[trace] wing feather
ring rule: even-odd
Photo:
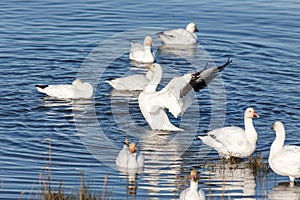
[[[154,107],[154,106],[158,106],[162,108],[166,108],[171,112],[173,116],[177,118],[179,114],[183,114],[188,107],[192,104],[194,97],[194,93],[189,83],[191,78],[191,74],[186,74],[186,75],[173,78],[163,89],[152,96],[149,100],[149,104]]]

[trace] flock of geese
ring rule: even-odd
[[[194,97],[194,92],[197,92],[205,87],[223,70],[233,61],[228,59],[225,64],[212,68],[205,68],[199,71],[186,74],[182,76],[175,77],[162,89],[157,92],[157,88],[162,78],[163,72],[163,67],[159,64],[155,62],[155,56],[152,50],[153,42],[151,36],[146,36],[143,45],[132,41],[129,55],[129,59],[140,63],[147,64],[147,71],[146,75],[135,74],[130,76],[105,80],[116,90],[141,91],[138,98],[139,107],[146,121],[153,130],[177,131],[183,131],[183,129],[177,127],[171,123],[166,112],[167,109],[175,118],[184,113],[187,108],[192,104]],[[253,108],[246,108],[244,115],[244,128],[233,126],[216,129],[208,132],[206,136],[198,136],[201,141],[218,151],[219,155],[226,158],[233,157],[243,158],[248,157],[256,150],[257,133],[253,123],[253,118],[258,118],[259,116]],[[294,186],[294,179],[300,177],[300,146],[284,145],[285,139],[285,132],[284,125],[277,120],[272,127],[276,134],[276,138],[271,146],[268,162],[273,171],[280,175],[289,177],[291,186]],[[69,99],[92,98],[94,89],[90,83],[83,82],[79,79],[75,79],[71,85],[66,84],[56,85],[36,85],[37,90],[48,95],[56,98]],[[194,23],[189,23],[185,29],[178,29],[170,30],[158,33],[158,40],[167,45],[196,45],[198,40],[195,34],[198,30]],[[129,143],[126,141],[116,160],[116,165],[123,168],[133,169],[144,167],[144,156],[138,151],[135,143]],[[190,172],[190,187],[181,192],[180,199],[187,199],[192,200],[205,199],[205,195],[203,191],[198,189],[198,177],[196,169]]]

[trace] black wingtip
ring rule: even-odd
[[[223,71],[232,61],[229,56],[226,62],[226,63],[220,66],[209,69],[204,68],[204,69],[198,72],[193,74],[193,76],[194,76],[190,82],[190,83],[196,93],[205,87],[217,76],[219,72]]]
[[[226,62],[226,63],[222,65],[217,67],[220,73],[224,68],[225,70],[225,66],[226,68],[232,61],[233,60],[229,58],[231,57],[229,57]]]
[[[39,88],[44,89],[49,86],[47,85],[35,85],[35,87]]]
[[[104,80],[108,81],[111,81],[115,79],[116,78],[108,78]]]

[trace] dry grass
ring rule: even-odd
[[[248,164],[247,162],[248,167],[252,169],[255,177],[265,177],[269,172],[269,170],[268,163],[264,161],[264,158],[262,153],[255,155],[250,157],[249,160]]]
[[[113,199],[112,197],[112,193],[107,190],[108,175],[106,173],[104,181],[103,189],[98,191],[91,188],[85,182],[83,173],[81,173],[80,188],[76,188],[71,191],[73,192],[65,192],[63,183],[62,182],[58,185],[60,186],[55,186],[52,181],[51,170],[52,163],[51,140],[51,139],[46,138],[48,139],[43,140],[42,143],[47,142],[49,143],[49,151],[48,149],[49,162],[47,167],[46,174],[41,173],[40,176],[40,180],[41,190],[37,192],[36,196],[40,199],[47,200],[106,200]]]

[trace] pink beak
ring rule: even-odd
[[[255,118],[259,118],[259,116],[255,111],[253,114],[254,119]]]

